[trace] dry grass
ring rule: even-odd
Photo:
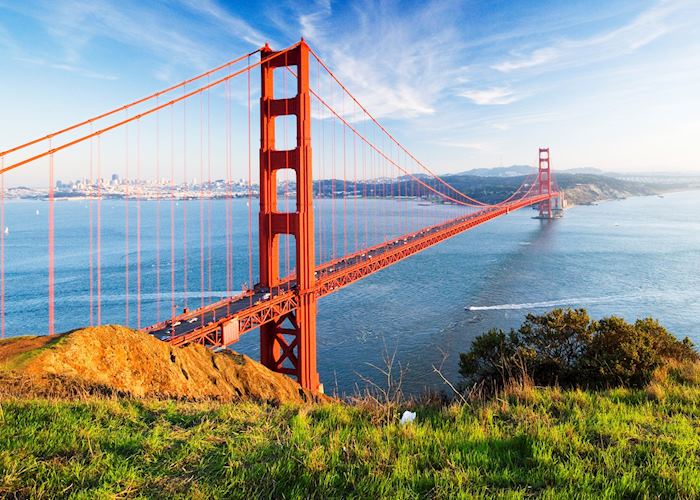
[[[674,368],[679,364],[674,360],[669,360],[669,362],[661,366],[656,368],[652,374],[651,381],[652,383],[656,383],[662,385],[667,384],[669,379],[669,372],[673,366]]]
[[[500,393],[500,397],[504,399],[512,398],[519,402],[532,403],[537,399],[537,392],[533,380],[529,377],[527,373],[523,372],[519,376],[510,378],[506,383]]]
[[[680,382],[691,385],[700,386],[700,362],[687,362],[682,364],[673,370],[673,374]]]
[[[646,394],[649,399],[654,401],[661,402],[665,400],[666,396],[666,391],[663,384],[653,381],[647,385],[646,389]]]
[[[84,393],[88,394],[188,400],[212,400],[229,401],[248,399],[281,403],[288,402],[302,403],[319,399],[286,376],[272,372],[250,358],[228,351],[215,353],[199,345],[175,348],[144,333],[117,326],[107,325],[74,331],[47,341],[47,337],[26,337],[0,343],[0,394],[21,396],[74,397]]]

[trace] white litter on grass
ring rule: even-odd
[[[412,423],[415,420],[416,416],[416,412],[405,411],[402,416],[400,422],[403,426],[404,425],[408,423]]]

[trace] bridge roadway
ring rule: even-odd
[[[214,346],[223,346],[223,325],[235,323],[236,334],[234,338],[294,310],[299,300],[293,275],[270,290],[256,286],[253,290],[222,300],[199,309],[184,312],[175,317],[143,329],[159,339],[175,345],[183,345],[196,342]],[[477,211],[374,246],[321,265],[317,268],[314,292],[321,297],[458,234],[515,210],[558,196],[557,192],[549,194],[537,195]]]

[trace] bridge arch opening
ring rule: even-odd
[[[291,65],[274,68],[272,74],[274,90],[273,93],[273,98],[277,100],[288,99],[294,98],[297,94],[297,82],[298,66],[295,64],[289,64]]]
[[[274,128],[275,150],[281,152],[287,152],[289,155],[295,151],[297,144],[297,116],[293,114],[285,114],[274,117]],[[291,158],[287,158],[287,165],[290,165]]]

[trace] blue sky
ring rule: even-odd
[[[305,37],[340,78],[416,155],[437,172],[457,172],[477,167],[533,163],[538,145],[550,145],[555,168],[591,166],[616,171],[700,171],[700,0],[511,1],[337,2],[330,1],[226,2],[222,0],[173,0],[162,2],[87,0],[36,1],[0,0],[0,55],[2,78],[0,135],[1,149],[127,102],[202,71],[268,42],[278,49]]]

